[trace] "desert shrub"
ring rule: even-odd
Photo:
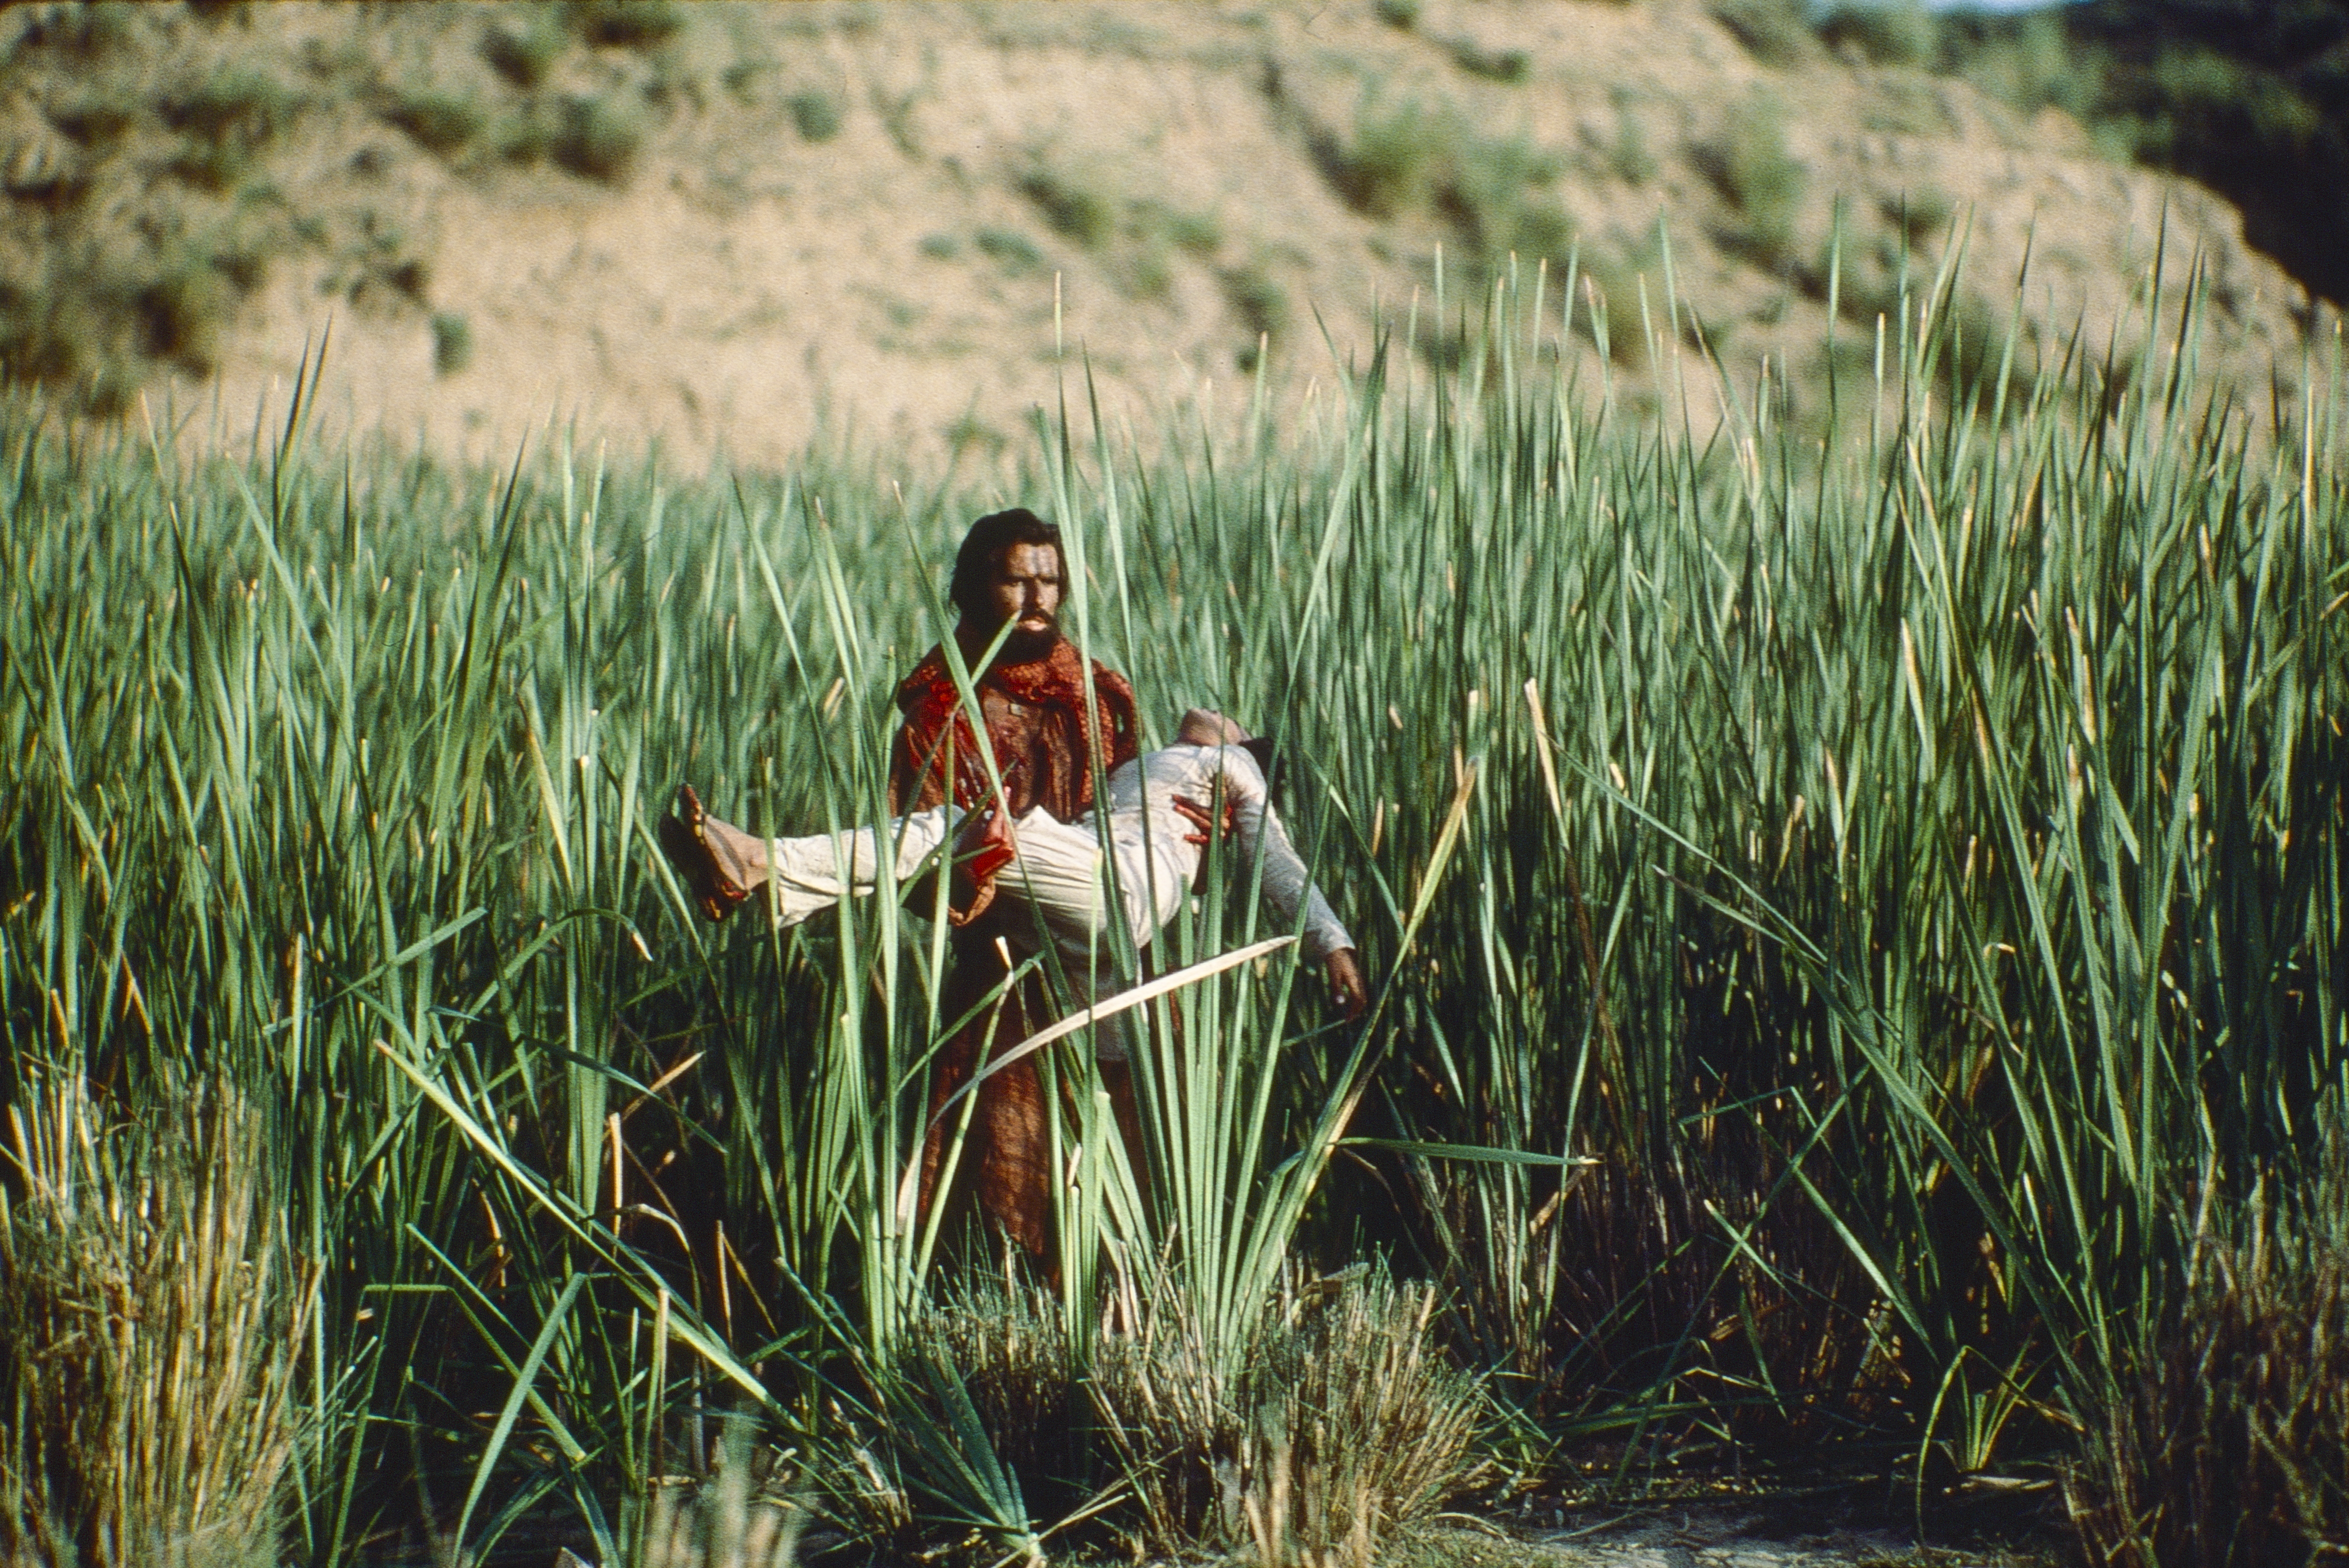
[[[1158,235],[1147,233],[1122,249],[1113,261],[1110,270],[1122,294],[1131,299],[1145,301],[1163,300],[1170,295],[1174,281],[1169,251]]]
[[[118,140],[136,121],[133,108],[112,97],[95,93],[50,107],[46,113],[49,120],[64,135],[81,146],[103,145]]]
[[[1315,146],[1326,179],[1341,198],[1366,216],[1388,220],[1419,209],[1433,210],[1456,231],[1471,284],[1497,268],[1510,254],[1561,259],[1571,240],[1571,226],[1550,190],[1562,171],[1559,161],[1521,137],[1484,137],[1451,111],[1429,111],[1412,99],[1385,106],[1371,99],[1359,111],[1350,140],[1324,134]]]
[[[195,188],[214,192],[230,191],[241,184],[259,149],[290,127],[301,101],[281,85],[257,73],[229,70],[212,78],[186,94],[166,97],[158,107],[163,122],[181,134],[182,141],[165,165],[175,177]]]
[[[1764,64],[1785,67],[1816,57],[1819,44],[1807,20],[1804,0],[1714,0],[1708,9],[1713,17],[1731,32],[1747,52]]]
[[[557,165],[579,176],[609,184],[623,183],[632,171],[643,141],[644,125],[639,114],[612,99],[572,98],[562,103],[560,123],[547,149]]]
[[[1644,184],[1658,174],[1660,163],[1649,144],[1644,130],[1637,118],[1619,106],[1616,136],[1609,155],[1609,166],[1617,177],[1630,184]]]
[[[1381,21],[1399,30],[1408,31],[1416,26],[1422,10],[1422,0],[1375,0],[1374,11]]]
[[[14,1420],[0,1428],[0,1542],[42,1561],[224,1568],[276,1562],[274,1541],[296,1435],[293,1353],[309,1308],[307,1288],[295,1274],[270,1173],[265,1117],[226,1085],[202,1085],[146,1123],[115,1127],[78,1076],[37,1078],[18,1104],[12,1185],[0,1200],[0,1246],[10,1284],[0,1295],[0,1335],[13,1376]]]
[[[806,89],[790,94],[784,104],[799,135],[809,143],[822,143],[839,134],[843,123],[843,106],[834,95],[816,89]]]
[[[1839,4],[1817,23],[1818,36],[1833,48],[1857,54],[1876,64],[1912,67],[1930,65],[1936,57],[1939,41],[1938,23],[1916,0],[1884,0],[1875,3]]]
[[[486,29],[478,47],[481,57],[512,86],[527,90],[540,87],[569,44],[569,36],[555,17],[542,9],[518,9],[518,19],[498,23]]]
[[[2087,1423],[2087,1453],[2067,1477],[2073,1518],[2092,1560],[2129,1568],[2247,1568],[2302,1563],[2349,1541],[2349,1189],[2337,1151],[2326,1178],[2292,1201],[2258,1191],[2189,1246],[2198,1266],[2177,1307],[2140,1347],[2109,1405]]]
[[[1176,247],[1195,256],[1211,256],[1222,245],[1223,233],[1219,219],[1214,212],[1173,208],[1152,203],[1149,211],[1155,223]]]
[[[1946,192],[1930,185],[1919,189],[1884,197],[1879,201],[1878,211],[1886,223],[1912,246],[1936,240],[1947,227],[1954,215],[1954,204]]]
[[[1531,72],[1531,57],[1527,51],[1517,48],[1485,49],[1471,41],[1463,40],[1454,45],[1451,51],[1454,63],[1469,75],[1508,85],[1517,85],[1528,79]]]
[[[1020,176],[1018,189],[1034,204],[1051,230],[1089,248],[1100,245],[1111,235],[1116,218],[1112,199],[1100,189],[1101,182],[1096,178],[1040,161]]]
[[[383,113],[385,119],[426,150],[445,157],[461,151],[483,129],[487,116],[470,98],[428,89],[404,95]]]
[[[1042,265],[1043,255],[1026,236],[1016,230],[989,226],[976,231],[973,242],[977,248],[1001,265],[1008,274],[1018,275],[1034,271]]]
[[[16,382],[39,382],[67,390],[76,405],[98,414],[117,412],[160,362],[195,375],[208,375],[217,362],[221,339],[243,295],[261,286],[283,234],[266,223],[232,221],[165,244],[125,245],[70,236],[58,239],[48,257],[0,281],[0,374]]]
[[[254,71],[232,70],[212,77],[184,95],[167,97],[160,106],[162,119],[171,128],[208,141],[218,142],[234,138],[251,145],[270,139],[288,127],[299,108],[299,99],[275,80]]]
[[[1470,257],[1493,266],[1512,252],[1526,256],[1562,257],[1571,242],[1571,227],[1559,205],[1547,192],[1561,172],[1557,161],[1520,139],[1484,139],[1463,135],[1450,145],[1433,192],[1436,206],[1455,226]]]
[[[1961,16],[1946,19],[1940,26],[1940,57],[1947,67],[1983,92],[2028,114],[2050,105],[2080,118],[2088,114],[2101,72],[2097,63],[2075,50],[2057,15],[2038,13],[2010,20]]]
[[[1255,369],[1261,338],[1284,337],[1291,320],[1291,305],[1286,291],[1259,259],[1225,272],[1220,278],[1225,295],[1247,335],[1237,355],[1241,369]]]
[[[1366,104],[1358,115],[1351,141],[1341,144],[1325,138],[1320,148],[1323,170],[1332,187],[1355,210],[1377,220],[1390,218],[1423,199],[1427,182],[1449,139],[1445,126],[1413,100],[1392,105]]]
[[[516,166],[531,167],[547,160],[558,135],[554,116],[543,105],[533,101],[499,117],[492,125],[488,137],[489,146],[498,159]]]
[[[208,374],[216,362],[221,332],[234,304],[234,289],[229,278],[204,258],[191,256],[180,260],[138,291],[134,300],[141,331],[141,349],[151,358],[168,360],[196,375]]]
[[[141,14],[150,8],[136,0],[96,0],[89,4],[47,8],[26,23],[16,40],[20,47],[30,49],[47,48],[83,61],[99,60],[129,47],[135,41]]]
[[[252,151],[242,143],[232,141],[216,142],[199,140],[184,143],[167,161],[165,167],[171,175],[191,188],[213,193],[232,192],[243,183],[253,164]]]
[[[1733,109],[1719,136],[1697,149],[1696,162],[1732,209],[1732,218],[1715,226],[1715,238],[1724,248],[1759,265],[1775,268],[1782,264],[1795,238],[1799,206],[1806,186],[1806,172],[1785,146],[1785,108],[1776,97],[1764,90]]]
[[[582,0],[571,6],[567,16],[574,31],[586,42],[595,47],[646,50],[665,43],[684,26],[683,10],[671,0]]]
[[[1920,76],[1895,75],[1875,83],[1863,100],[1859,122],[1865,130],[1907,136],[1930,136],[1952,133],[1960,129],[1944,93],[1928,78]]]
[[[2349,6],[2333,0],[2259,5],[2189,0],[2114,0],[2103,5],[2058,7],[2022,18],[1961,13],[1941,19],[1940,65],[2026,113],[2052,105],[2081,120],[2106,156],[2147,163],[2204,182],[2242,210],[2246,237],[2318,293],[2338,301],[2349,295],[2349,206],[2308,199],[2309,192],[2339,190],[2349,178],[2349,100],[2342,63],[2349,53]]]
[[[436,371],[443,375],[456,374],[466,369],[471,362],[474,345],[469,319],[461,314],[442,312],[432,315],[429,325],[433,346],[433,359]]]

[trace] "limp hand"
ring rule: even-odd
[[[1331,951],[1324,961],[1325,974],[1336,1003],[1349,1021],[1358,1021],[1368,1008],[1368,998],[1356,951],[1352,947]]]
[[[1195,831],[1185,835],[1184,842],[1205,847],[1217,837],[1228,839],[1238,831],[1237,805],[1234,799],[1227,795],[1223,798],[1220,816],[1208,805],[1180,796],[1174,796],[1171,803],[1174,810],[1194,825]]]

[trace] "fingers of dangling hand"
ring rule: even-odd
[[[1210,844],[1216,825],[1214,816],[1207,807],[1187,798],[1176,796],[1170,802],[1176,813],[1193,825],[1195,831],[1184,835],[1184,842],[1203,846]]]
[[[1205,846],[1218,837],[1228,839],[1239,831],[1238,804],[1236,798],[1226,795],[1220,798],[1220,813],[1206,805],[1180,796],[1173,797],[1172,805],[1178,813],[1194,825],[1197,831],[1185,836],[1185,843]]]
[[[1358,1020],[1367,1009],[1368,999],[1354,949],[1340,949],[1330,954],[1325,962],[1325,971],[1336,1003],[1350,1021]]]

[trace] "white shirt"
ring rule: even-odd
[[[1106,805],[1122,878],[1146,866],[1152,931],[1170,920],[1195,883],[1206,847],[1186,840],[1200,829],[1174,808],[1176,799],[1186,799],[1215,810],[1217,782],[1233,809],[1240,862],[1238,886],[1256,877],[1281,929],[1295,929],[1302,911],[1302,953],[1315,963],[1355,943],[1309,877],[1269,799],[1266,780],[1253,754],[1237,745],[1176,745],[1143,754],[1110,773]],[[1123,889],[1130,905],[1141,889]]]

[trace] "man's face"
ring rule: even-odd
[[[1063,587],[1061,559],[1057,548],[1050,545],[1015,544],[1004,552],[988,586],[985,601],[990,623],[987,629],[989,637],[1009,621],[1013,628],[1003,648],[1007,657],[1032,657],[1049,649],[1058,636],[1057,616]]]

